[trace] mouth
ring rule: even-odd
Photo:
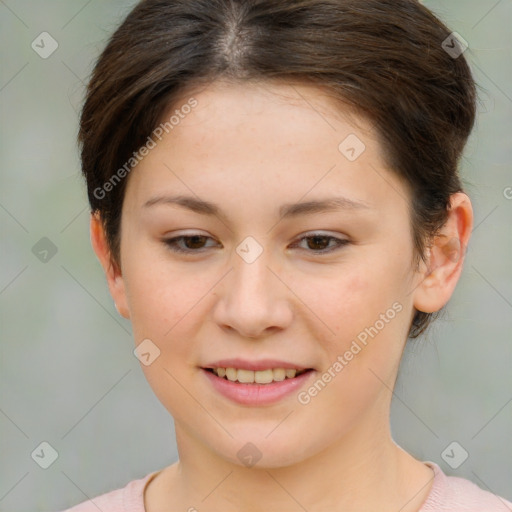
[[[302,368],[269,368],[261,370],[253,370],[230,367],[212,367],[203,369],[219,378],[232,382],[236,382],[242,384],[259,384],[263,385],[297,378],[306,373],[313,371],[313,368],[300,369]]]
[[[253,407],[270,406],[284,400],[292,397],[311,380],[316,372],[311,368],[284,368],[280,366],[266,368],[258,362],[259,369],[254,370],[232,366],[224,366],[202,367],[201,369],[212,390],[238,405]]]
[[[290,399],[313,379],[317,372],[314,368],[281,359],[268,358],[264,359],[230,358],[212,361],[200,368],[208,386],[216,393],[239,405],[253,407],[270,406],[286,399]]]

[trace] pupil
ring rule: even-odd
[[[310,240],[314,240],[316,242],[312,245],[317,245],[318,240],[323,240],[324,242],[327,241],[328,237],[326,236],[314,236],[310,238]],[[319,247],[311,247],[309,248],[319,249]],[[322,245],[322,242],[320,242],[320,245]],[[320,249],[322,248],[321,246]]]
[[[204,239],[204,236],[200,235],[196,235],[188,237],[187,238],[187,247],[192,248],[199,248],[194,244],[198,242],[200,246],[201,244],[201,239]],[[192,243],[193,247],[190,247],[190,243]],[[198,239],[200,239],[199,243],[198,240]]]

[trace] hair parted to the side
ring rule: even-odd
[[[95,193],[144,143],[173,103],[187,91],[221,78],[237,81],[278,81],[314,84],[374,124],[384,149],[388,166],[406,183],[411,194],[411,227],[415,248],[416,264],[420,261],[430,240],[446,220],[450,195],[463,190],[458,173],[458,163],[474,123],[476,107],[476,87],[464,55],[454,59],[441,46],[451,32],[436,16],[416,0],[210,0],[145,0],[136,5],[112,36],[94,68],[81,115],[79,137],[83,173],[86,179],[91,210],[100,214],[104,224],[114,263],[120,264],[120,217],[127,177],[105,194]],[[408,334],[411,339],[421,334],[436,315],[417,311]]]

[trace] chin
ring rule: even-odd
[[[238,431],[234,439],[225,440],[224,444],[219,444],[218,438],[208,443],[213,451],[230,463],[249,468],[266,469],[279,468],[293,465],[302,462],[311,455],[312,448],[309,444],[305,447],[304,438],[298,434],[298,430],[294,429],[288,434],[284,429],[280,436],[276,436],[272,439],[273,433],[268,436],[269,429],[265,429],[265,433],[256,432],[253,427],[250,431]]]

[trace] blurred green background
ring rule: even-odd
[[[153,394],[134,356],[130,325],[116,313],[100,267],[90,246],[85,188],[80,175],[76,136],[84,85],[95,61],[106,41],[135,2],[118,0],[0,0],[0,18],[2,45],[0,87],[1,131],[0,210],[2,257],[0,276],[1,338],[0,407],[0,512],[56,511],[124,485],[177,460],[172,419]],[[425,337],[408,343],[392,405],[392,429],[396,442],[419,459],[437,462],[447,474],[468,478],[483,488],[512,500],[512,229],[512,47],[511,42],[512,0],[426,0],[425,4],[469,43],[466,54],[480,88],[478,120],[462,161],[462,175],[475,209],[475,227],[461,279],[445,315]],[[450,467],[440,454],[455,440],[470,456],[457,470]],[[59,457],[45,470],[36,462],[42,441],[49,443]],[[43,32],[49,32],[40,54],[58,48],[44,59],[30,45]],[[44,444],[47,455],[54,452]]]

